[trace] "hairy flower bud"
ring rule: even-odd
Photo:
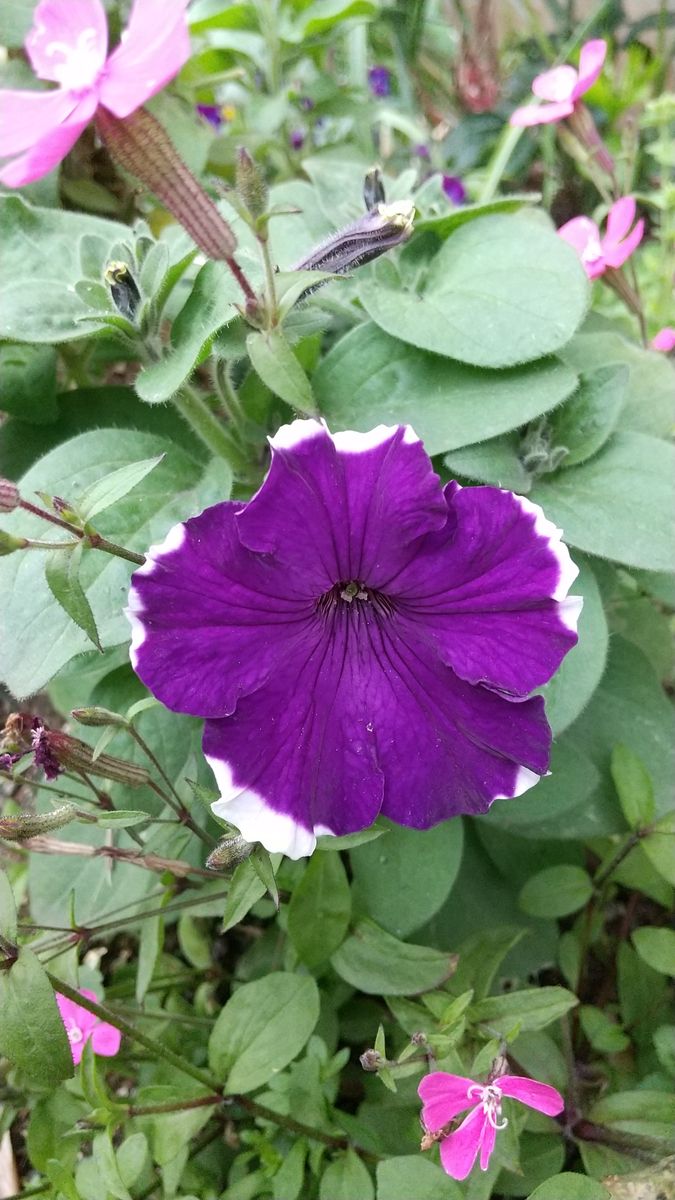
[[[410,199],[389,204],[377,203],[373,209],[320,244],[304,259],[295,265],[294,270],[320,270],[340,274],[371,261],[395,246],[407,240],[411,235],[413,226],[414,204]]]
[[[127,728],[130,722],[121,715],[101,707],[85,707],[72,710],[70,715],[79,723],[86,726],[117,726]]]
[[[0,557],[10,554],[17,550],[24,549],[28,546],[28,540],[24,538],[14,536],[0,529]]]
[[[0,480],[0,512],[5,513],[11,512],[19,506],[20,500],[20,494],[18,488],[12,481],[2,478]]]
[[[131,787],[139,787],[147,784],[150,777],[147,770],[129,761],[106,754],[101,754],[94,760],[92,747],[78,739],[58,731],[45,731],[50,749],[60,765],[68,769],[82,771],[111,780],[120,782]]]
[[[141,299],[140,292],[133,276],[127,264],[122,261],[112,261],[107,264],[104,274],[104,278],[109,287],[113,302],[121,315],[133,321]]]
[[[239,834],[222,839],[206,860],[206,867],[214,870],[236,866],[250,856],[254,848],[253,844],[248,842]]]
[[[371,1072],[377,1072],[380,1068],[386,1064],[386,1061],[380,1053],[380,1052],[372,1048],[365,1051],[359,1058],[360,1063],[364,1071]]]
[[[11,841],[21,841],[62,828],[78,816],[78,809],[73,804],[64,804],[55,809],[43,814],[37,814],[23,815],[15,818],[9,817],[0,818],[0,838]]]
[[[236,190],[251,215],[256,218],[261,216],[266,210],[267,206],[268,190],[266,182],[260,170],[249,153],[245,148],[240,148],[237,153],[236,172]]]

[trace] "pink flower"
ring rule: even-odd
[[[675,349],[675,328],[671,327],[663,327],[654,337],[650,343],[650,347],[655,350],[667,353]]]
[[[440,1139],[441,1163],[447,1174],[458,1180],[464,1180],[471,1170],[480,1150],[480,1167],[486,1171],[495,1144],[497,1132],[509,1123],[501,1114],[502,1097],[510,1097],[549,1116],[557,1116],[564,1109],[564,1099],[556,1089],[546,1084],[524,1077],[503,1075],[484,1085],[475,1082],[468,1078],[442,1072],[433,1072],[422,1079],[418,1091],[423,1102],[422,1121],[429,1133],[435,1134],[443,1131],[444,1127],[467,1108],[471,1110],[456,1130],[443,1135]]]
[[[59,87],[46,91],[0,90],[0,157],[16,156],[0,172],[1,183],[16,188],[40,178],[61,162],[101,104],[118,118],[126,118],[175,76],[189,56],[190,46],[185,16],[188,0],[135,0],[127,26],[117,47],[107,58],[108,38],[105,13],[101,0],[39,0],[25,47],[37,77],[57,83]]]
[[[91,1039],[94,1052],[103,1056],[115,1056],[119,1051],[122,1033],[113,1026],[100,1020],[87,1010],[57,992],[56,999],[60,1014],[63,1021],[71,1048],[72,1055],[75,1066],[80,1063],[86,1042]],[[97,997],[91,990],[81,989],[79,994],[96,1003]]]
[[[570,65],[561,65],[535,77],[532,86],[534,96],[546,102],[540,106],[529,105],[517,109],[511,114],[510,125],[522,127],[554,122],[571,115],[579,98],[587,92],[600,75],[608,47],[603,39],[588,41],[581,49],[578,71]]]
[[[590,219],[584,216],[574,218],[559,228],[557,233],[575,249],[589,278],[593,279],[603,274],[607,268],[618,268],[628,259],[643,238],[644,221],[640,218],[631,230],[636,208],[634,198],[628,195],[615,202],[609,210],[605,235],[601,236],[598,226]]]

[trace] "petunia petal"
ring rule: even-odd
[[[92,1046],[95,1053],[104,1056],[115,1056],[118,1052],[120,1048],[122,1035],[118,1029],[106,1022],[99,1022],[94,1028],[91,1036]]]
[[[621,198],[612,205],[608,213],[604,242],[605,246],[617,243],[626,236],[632,225],[635,217],[636,205],[634,197],[629,195]]]
[[[75,143],[95,110],[96,102],[94,95],[81,101],[68,121],[46,134],[24,153],[6,163],[0,172],[0,182],[9,187],[21,187],[42,177],[54,168],[63,160]]]
[[[239,544],[236,521],[240,505],[228,502],[210,508],[171,530],[162,544],[149,548],[145,564],[133,574],[127,613],[133,629],[131,657],[136,672],[157,697],[174,710],[204,717],[220,717],[233,712],[239,697],[255,690],[268,678],[274,666],[292,651],[308,620],[313,618],[316,594],[304,592],[297,582],[271,559],[255,555]]]
[[[0,91],[0,158],[19,154],[53,132],[70,117],[78,105],[79,99],[63,89],[46,91],[4,90]]]
[[[189,0],[135,0],[126,29],[123,33],[121,41],[108,60],[100,85],[100,102],[119,118],[124,118],[144,103],[175,77],[190,56],[191,48],[185,12]]]
[[[487,1119],[479,1104],[465,1119],[458,1129],[442,1140],[440,1147],[441,1164],[446,1173],[456,1180],[463,1180],[468,1176],[475,1162],[483,1140]]]
[[[476,1105],[476,1098],[469,1096],[469,1091],[476,1086],[472,1079],[439,1071],[425,1075],[418,1086],[418,1093],[423,1102],[422,1118],[425,1128],[435,1133],[461,1112]]]
[[[549,1116],[557,1116],[564,1109],[564,1099],[556,1089],[549,1085],[524,1077],[505,1075],[496,1080],[503,1095],[514,1099]]]
[[[600,75],[605,60],[607,49],[607,43],[602,39],[595,39],[586,43],[582,48],[580,54],[578,81],[574,87],[573,98],[575,100],[588,91]]]
[[[510,118],[510,125],[519,127],[527,127],[556,122],[570,115],[574,110],[573,101],[561,101],[536,105],[527,105],[514,110]]]
[[[574,88],[577,82],[577,71],[570,65],[561,65],[536,76],[532,84],[532,91],[535,96],[543,100],[554,102],[567,101],[571,100]]]
[[[565,597],[578,572],[561,540],[561,531],[548,521],[540,507],[515,494],[490,487],[446,488],[451,520],[445,530],[428,536],[419,546],[414,561],[385,587],[396,595],[400,618],[423,639],[428,637],[443,659],[465,681],[485,684],[516,696],[526,696],[551,678],[567,652],[577,643],[576,624],[582,600]]]
[[[108,41],[108,35],[105,11],[99,0],[41,0],[34,11],[33,26],[25,42],[27,54],[38,77],[60,83],[65,88],[82,89],[93,85],[105,63]]]
[[[282,427],[271,441],[272,463],[264,485],[237,519],[242,543],[260,553],[270,553],[293,574],[310,585],[318,596],[339,582],[361,581],[374,589],[410,556],[408,546],[430,530],[442,527],[447,518],[439,482],[421,442],[409,427],[378,427],[368,433],[329,433],[325,425],[309,420]],[[281,507],[284,512],[283,525],[277,519]]]

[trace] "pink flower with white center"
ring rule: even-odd
[[[661,352],[668,353],[675,349],[675,328],[671,327],[663,327],[654,337],[650,343],[651,348]]]
[[[591,219],[584,216],[574,218],[559,228],[557,233],[576,250],[588,277],[593,279],[601,275],[609,268],[618,268],[627,260],[641,242],[644,231],[644,221],[640,218],[632,228],[636,210],[635,201],[630,195],[617,200],[609,210],[604,237],[598,227]]]
[[[581,50],[578,70],[567,64],[556,67],[535,77],[532,86],[533,95],[543,101],[541,105],[529,105],[515,109],[510,118],[510,125],[523,127],[555,122],[572,115],[578,101],[591,87],[600,75],[605,59],[607,47],[605,40],[596,39],[586,43]]]
[[[64,159],[100,104],[118,118],[126,118],[166,85],[176,75],[191,53],[185,14],[188,0],[134,0],[128,24],[117,47],[109,56],[106,17],[101,0],[40,0],[35,10],[33,26],[25,42],[26,51],[37,77],[58,84],[55,89],[44,91],[0,90],[0,158],[13,156],[0,172],[0,181],[8,187],[20,187],[45,175]]]
[[[441,1163],[447,1174],[458,1180],[466,1179],[480,1153],[480,1169],[486,1170],[495,1145],[497,1132],[505,1128],[508,1122],[502,1115],[502,1098],[512,1098],[549,1116],[557,1116],[564,1108],[563,1096],[551,1086],[525,1077],[502,1075],[483,1085],[468,1078],[442,1072],[433,1072],[424,1077],[417,1090],[423,1102],[422,1120],[425,1128],[435,1141],[440,1141]],[[471,1110],[456,1130],[445,1132],[445,1128],[452,1120],[467,1109]]]
[[[90,1039],[95,1053],[104,1056],[114,1056],[118,1053],[121,1042],[121,1032],[108,1023],[100,1021],[95,1015],[59,993],[56,993],[56,1001],[68,1038],[74,1063],[78,1065],[81,1060],[85,1045]],[[98,997],[90,990],[80,988],[80,995],[96,1003]]]

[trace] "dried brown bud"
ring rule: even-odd
[[[386,1065],[386,1061],[380,1053],[380,1052],[372,1048],[365,1051],[360,1057],[359,1061],[364,1071],[371,1072],[376,1072],[382,1067]]]
[[[0,477],[0,512],[5,513],[12,512],[19,506],[20,500],[20,494],[16,484],[9,480]]]

